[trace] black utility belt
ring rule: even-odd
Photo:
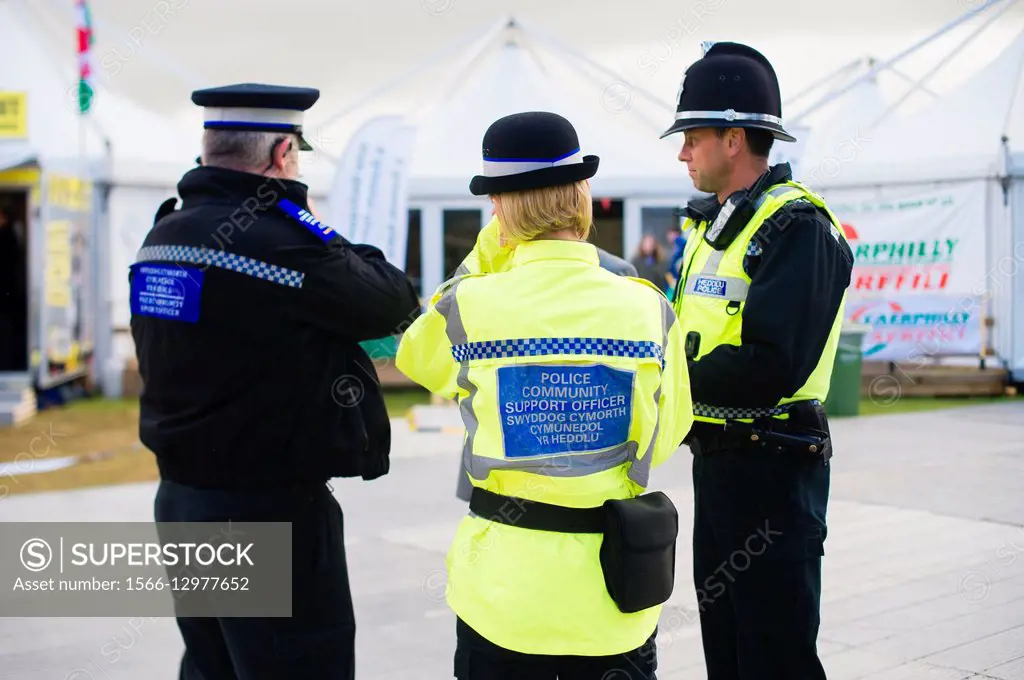
[[[625,500],[609,499],[601,506],[589,508],[571,508],[499,494],[474,486],[470,502],[470,511],[484,519],[525,529],[563,533],[581,533],[604,534],[600,552],[600,560],[608,593],[623,613],[633,613],[664,603],[671,596],[674,584],[675,546],[678,533],[678,512],[668,497],[662,492],[653,492]]]
[[[786,420],[768,417],[755,419],[751,422],[727,419],[723,426],[697,421],[688,440],[697,440],[696,452],[706,455],[728,449],[769,449],[781,452],[820,456],[827,462],[832,453],[831,439],[823,409],[817,405],[810,414],[790,412],[790,419]]]

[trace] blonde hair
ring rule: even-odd
[[[534,240],[554,231],[573,229],[581,240],[587,240],[591,228],[593,211],[589,183],[585,180],[563,185],[498,194],[495,209],[503,234],[509,242],[518,243]]]

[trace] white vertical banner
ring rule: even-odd
[[[411,154],[415,139],[415,127],[403,125],[396,129],[391,138],[390,152],[382,161],[382,174],[378,191],[379,199],[370,213],[375,217],[368,226],[367,241],[374,244],[383,251],[388,261],[404,270],[406,266],[408,231],[408,185]]]
[[[407,171],[414,133],[398,116],[382,116],[370,120],[358,129],[349,141],[338,163],[328,200],[328,224],[350,241],[372,245],[381,249],[388,261],[397,266],[404,267],[407,232],[406,201]]]

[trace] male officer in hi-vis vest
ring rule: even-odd
[[[694,576],[709,680],[814,680],[826,677],[816,649],[821,591],[821,572],[832,449],[822,402],[827,396],[854,258],[836,218],[820,197],[793,180],[788,163],[769,167],[768,157],[773,140],[795,141],[783,128],[778,80],[769,61],[753,48],[733,43],[706,44],[704,56],[688,68],[678,93],[676,118],[664,135],[684,134],[678,159],[686,164],[695,188],[712,195],[688,203],[685,228],[692,228],[678,274],[674,306],[686,335],[695,422],[686,440],[694,455]]]

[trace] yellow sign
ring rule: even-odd
[[[48,189],[47,200],[50,205],[72,211],[88,211],[91,203],[91,183],[76,177],[52,174],[48,178]]]
[[[48,223],[46,232],[45,289],[46,306],[53,307],[66,308],[70,305],[71,297],[72,251],[72,236],[73,224],[69,221],[57,221]]]
[[[0,92],[0,139],[28,138],[27,115],[27,94],[22,92]]]

